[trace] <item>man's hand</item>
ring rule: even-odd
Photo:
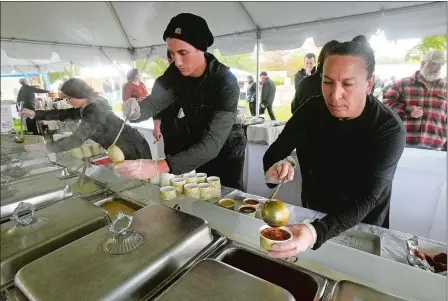
[[[285,160],[282,160],[273,165],[266,173],[265,178],[267,183],[278,184],[285,178],[286,178],[285,182],[288,182],[293,180],[294,176],[294,169],[295,163],[293,159],[289,157]],[[291,160],[292,162],[289,161]]]
[[[156,141],[160,141],[162,138],[163,137],[160,129],[160,125],[161,121],[159,120],[154,120],[154,124],[153,137],[154,137]]]
[[[416,118],[420,118],[422,117],[424,112],[423,113],[423,108],[422,108],[418,106],[412,106],[411,113],[410,112],[411,117]]]
[[[23,117],[27,117],[33,119],[35,118],[35,114],[37,114],[33,111],[28,109],[22,109],[19,113],[20,116]]]
[[[306,74],[307,76],[311,75],[311,71],[307,69],[304,70],[306,70]]]
[[[160,161],[140,159],[138,160],[126,160],[122,163],[115,166],[114,171],[121,177],[133,179],[146,180],[152,178],[156,176],[160,173],[164,173],[169,172],[168,166],[165,160]]]
[[[136,120],[140,118],[141,116],[140,107],[137,99],[135,98],[131,98],[123,102],[122,109],[122,110],[124,118],[126,118],[126,116],[129,116],[129,119],[132,120]]]
[[[286,226],[293,234],[293,239],[288,242],[277,244],[273,244],[272,251],[269,251],[269,255],[275,258],[282,258],[291,257],[296,255],[301,252],[303,252],[314,245],[316,241],[317,236],[313,226],[308,224],[295,224]]]

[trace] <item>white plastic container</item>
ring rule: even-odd
[[[91,145],[84,143],[81,147],[83,154],[84,158],[89,158],[93,156],[92,147]]]

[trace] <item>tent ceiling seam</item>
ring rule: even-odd
[[[258,32],[259,28],[259,27],[255,22],[253,18],[244,5],[241,1],[238,1],[239,4],[242,9],[243,10],[250,21],[255,27]]]
[[[114,7],[112,2],[108,1],[107,3],[110,10],[119,28],[128,44],[131,51],[134,49],[134,48],[131,42],[130,41],[129,37],[126,32],[118,15]]]
[[[250,30],[215,36],[215,39],[225,38],[225,37],[255,33],[268,32],[274,30],[307,27],[335,22],[346,21],[350,21],[360,19],[371,18],[380,16],[393,15],[399,13],[405,13],[441,7],[442,8],[446,8],[446,2],[441,1],[439,2],[433,2],[412,6],[388,9],[381,9],[377,11],[366,13],[326,19],[312,21],[308,22],[285,25],[275,27],[275,26]],[[109,46],[103,46],[69,43],[42,41],[1,37],[1,41],[5,42],[48,45],[56,45],[70,47],[78,47],[106,49],[113,49],[126,50],[130,52],[132,58],[132,50],[141,50],[150,48],[165,47],[165,45],[161,44],[139,47],[132,47],[126,34],[123,28],[121,27],[122,31],[129,43],[131,49],[125,47]],[[243,4],[239,2],[242,8],[247,12]],[[251,19],[251,15],[247,13],[248,17]],[[252,23],[257,26],[253,21],[252,19]],[[116,22],[120,22],[118,18]]]

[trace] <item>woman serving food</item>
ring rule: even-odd
[[[60,152],[69,150],[78,147],[83,144],[86,140],[90,139],[96,142],[106,149],[113,143],[123,124],[123,120],[116,116],[112,111],[106,100],[100,96],[84,81],[77,78],[73,78],[64,83],[61,90],[67,100],[73,108],[69,109],[44,111],[34,111],[27,109],[23,109],[19,114],[22,116],[40,120],[81,120],[80,125],[71,136],[59,140],[55,142],[34,144],[25,146],[25,150],[31,152],[40,152],[44,151],[53,152]],[[139,131],[126,124],[116,144],[123,152],[125,159],[129,160],[144,159],[151,159],[151,153],[150,148],[146,140]]]

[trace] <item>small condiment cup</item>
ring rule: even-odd
[[[190,183],[185,185],[184,186],[184,195],[189,196],[194,198],[199,199],[200,197],[199,187],[198,184]]]
[[[171,184],[171,180],[175,178],[175,175],[168,173],[164,173],[160,174],[160,185],[161,187],[170,186]]]
[[[260,201],[256,199],[252,198],[247,198],[243,200],[243,203],[246,205],[254,207],[258,210],[259,209]]]
[[[257,211],[255,207],[253,206],[248,205],[244,205],[238,208],[238,212],[244,215],[252,217],[255,217],[256,211]]]
[[[206,201],[212,199],[212,190],[209,184],[207,183],[200,183],[199,186],[200,199]]]
[[[263,225],[259,230],[260,242],[260,246],[264,249],[268,251],[271,251],[274,244],[280,244],[288,242],[292,240],[293,238],[293,233],[286,227],[280,227],[276,229],[280,229],[284,230],[290,234],[290,235],[289,239],[285,240],[272,240],[263,236],[262,231],[266,229],[275,229],[267,225]]]
[[[177,196],[176,190],[174,187],[170,186],[165,186],[167,187],[161,187],[160,190],[160,199],[163,200],[171,200],[176,198]]]
[[[198,182],[196,175],[190,174],[185,174],[184,173],[183,178],[186,180],[187,184],[194,183],[192,184],[197,184]]]
[[[177,194],[182,194],[184,190],[184,185],[186,184],[186,180],[183,178],[174,178],[172,179],[171,180],[171,186],[175,187]]]
[[[235,201],[231,199],[222,199],[218,202],[219,206],[220,206],[224,208],[231,209],[229,210],[234,210],[235,206]]]
[[[205,183],[207,179],[207,174],[205,173],[197,173],[196,176],[198,183]]]

